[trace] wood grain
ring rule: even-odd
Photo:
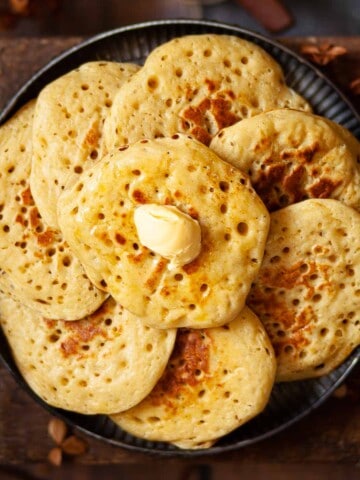
[[[190,463],[214,463],[235,461],[239,464],[272,463],[297,464],[304,463],[343,463],[355,465],[360,461],[360,365],[351,375],[346,383],[347,387],[347,395],[342,398],[333,397],[305,418],[277,436],[241,450],[224,454],[184,461]],[[51,416],[38,405],[23,391],[18,387],[14,380],[5,369],[1,367],[0,372],[0,464],[38,463],[45,460],[49,451],[54,445],[47,433],[47,425]],[[135,464],[155,461],[153,456],[130,452],[86,437],[89,447],[87,453],[75,459],[75,463],[95,465],[125,463]],[[172,463],[171,459],[157,461]]]
[[[292,465],[329,464],[341,463],[353,466],[360,465],[360,365],[352,373],[347,381],[347,395],[342,398],[331,398],[319,408],[290,428],[274,437],[239,451],[208,457],[201,457],[196,460],[182,460],[181,465],[206,463],[216,465],[229,462],[241,466],[257,464],[283,464]],[[15,467],[19,465],[44,465],[47,455],[53,444],[47,433],[47,425],[51,416],[22,390],[4,367],[0,365],[0,465]],[[0,39],[0,107],[3,108],[7,101],[32,74],[57,54],[80,41],[80,37],[57,38],[32,38],[12,40]],[[348,54],[322,69],[350,98],[360,111],[360,98],[352,95],[349,86],[350,81],[360,76],[360,37],[346,38],[316,39],[310,38],[289,38],[280,40],[287,46],[297,51],[303,43],[328,42],[345,46],[348,50]],[[179,463],[174,459],[158,460],[152,456],[135,453],[111,446],[91,438],[85,438],[90,445],[87,453],[71,461],[73,464],[85,466],[98,465],[135,465],[141,463],[150,463],[155,466],[166,463],[169,468]]]
[[[318,38],[310,36],[311,37],[291,38],[285,38],[281,39],[281,43],[297,53],[300,53],[301,46],[306,45],[322,45],[326,44],[342,46],[348,50],[346,54],[335,59],[334,61],[323,67],[315,66],[323,73],[329,77],[332,81],[345,95],[350,100],[360,114],[360,95],[354,95],[350,88],[350,83],[355,79],[360,77],[360,36],[354,37],[326,37]]]
[[[56,37],[52,38],[32,38],[8,39],[0,38],[0,108],[2,109],[11,97],[27,80],[50,60],[63,51],[80,42],[81,37]]]
[[[50,37],[45,38],[20,38],[16,40],[0,38],[0,108],[3,108],[8,100],[34,73],[51,59],[63,51],[80,42],[84,37]],[[360,77],[360,36],[358,37],[326,37],[320,38],[312,37],[290,38],[281,38],[281,43],[298,53],[303,44],[319,44],[328,43],[347,47],[348,53],[324,67],[319,67],[319,70],[328,75],[331,79],[348,97],[360,112],[360,96],[353,95],[349,87],[350,81]]]

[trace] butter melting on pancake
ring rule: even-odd
[[[140,320],[125,310],[112,299],[108,299],[99,310],[84,319],[73,322],[51,320],[44,318],[0,293],[0,324],[4,331],[10,345],[14,359],[22,375],[34,392],[50,405],[84,414],[107,414],[121,411],[130,408],[141,401],[149,393],[163,373],[174,345],[176,334],[175,330],[156,330],[144,326]]]
[[[307,198],[334,198],[360,211],[360,143],[349,131],[328,119],[308,113],[287,109],[283,109],[263,113],[224,129],[215,136],[210,146],[220,157],[249,174],[253,186],[269,210],[272,211],[303,200]]]
[[[59,220],[64,236],[95,284],[102,286],[123,306],[142,318],[146,324],[160,328],[178,327],[207,328],[224,324],[234,319],[243,308],[247,294],[260,266],[269,225],[269,214],[244,174],[219,158],[209,149],[199,142],[180,134],[170,138],[144,140],[112,152],[83,174],[78,181],[59,198]],[[200,252],[192,262],[178,265],[141,244],[134,218],[137,208],[154,204],[164,207],[171,206],[195,220],[201,229]],[[176,250],[179,245],[171,245]]]
[[[32,101],[21,109],[5,124],[0,129],[0,271],[4,272],[0,278],[0,289],[47,317],[72,320],[81,318],[97,309],[106,298],[106,294],[95,287],[86,276],[83,267],[70,250],[60,231],[49,227],[40,216],[29,187],[32,147],[31,135],[35,101]]]
[[[250,292],[247,302],[263,322],[273,344],[277,356],[278,366],[277,381],[290,381],[323,375],[335,369],[360,343],[360,213],[336,200],[328,199],[310,199],[287,207],[271,214],[271,225],[264,257],[259,274]]]
[[[120,427],[136,436],[150,440],[171,442],[181,448],[197,449],[210,447],[217,439],[235,429],[261,412],[267,403],[271,392],[275,376],[276,364],[274,355],[270,342],[262,325],[254,313],[246,307],[235,320],[223,327],[199,330],[183,329],[178,331],[175,347],[164,374],[148,397],[130,410],[111,417]]]
[[[185,36],[173,39],[159,46],[149,54],[141,71],[119,90],[104,126],[104,138],[108,151],[115,147],[145,138],[167,137],[179,132],[189,134],[206,145],[219,130],[243,119],[274,108],[290,107],[299,109],[310,110],[309,104],[286,85],[282,70],[272,57],[257,45],[234,36],[210,34]]]

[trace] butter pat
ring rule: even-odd
[[[171,266],[176,267],[189,263],[199,255],[201,248],[201,231],[199,223],[188,215],[184,213],[176,207],[153,204],[147,204],[138,207],[134,213],[134,220],[141,244],[165,258],[171,261]]]

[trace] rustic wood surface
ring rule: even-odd
[[[182,465],[208,463],[216,466],[221,462],[231,462],[241,466],[253,464],[284,465],[337,464],[341,463],[351,467],[360,466],[360,365],[352,373],[346,382],[346,387],[336,396],[331,397],[322,406],[292,427],[272,438],[238,451],[210,457],[200,457],[196,461],[182,460]],[[45,465],[49,450],[54,446],[46,431],[50,415],[38,405],[19,387],[5,368],[0,364],[0,466],[8,465],[8,470],[0,478],[11,478],[11,469],[23,465]],[[4,106],[12,94],[38,69],[57,54],[80,41],[80,37],[54,38],[0,39],[0,109]],[[346,38],[325,39],[305,38],[289,38],[280,40],[295,51],[299,51],[301,45],[311,43],[329,43],[345,46],[349,52],[322,69],[338,85],[360,110],[360,96],[353,95],[349,88],[349,83],[360,75],[360,37]],[[131,465],[150,462],[154,465],[160,462],[152,456],[134,453],[87,438],[89,447],[86,453],[74,459],[73,463],[83,467],[97,465]],[[169,469],[177,461],[173,459],[166,460]]]

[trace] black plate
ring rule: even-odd
[[[142,63],[152,49],[174,37],[190,34],[215,33],[236,35],[257,44],[273,56],[281,65],[285,73],[287,84],[307,99],[311,104],[315,112],[345,126],[360,139],[360,118],[352,106],[331,82],[319,71],[306,61],[278,43],[255,33],[233,26],[210,21],[180,20],[164,20],[138,24],[113,30],[92,38],[69,50],[53,60],[30,79],[9,102],[0,117],[0,124],[4,122],[21,106],[32,98],[36,97],[40,89],[54,79],[85,62],[93,60],[112,60],[126,62]],[[341,383],[359,361],[360,355],[359,348],[337,369],[330,374],[318,379],[279,384],[275,385],[269,403],[264,412],[251,421],[221,439],[214,447],[204,450],[180,450],[163,442],[151,442],[136,438],[121,430],[105,415],[86,416],[50,407],[35,395],[23,380],[13,361],[9,347],[3,334],[0,329],[0,357],[22,387],[47,410],[86,433],[115,445],[133,450],[164,455],[193,456],[218,453],[239,448],[271,436],[297,421],[319,406]]]

